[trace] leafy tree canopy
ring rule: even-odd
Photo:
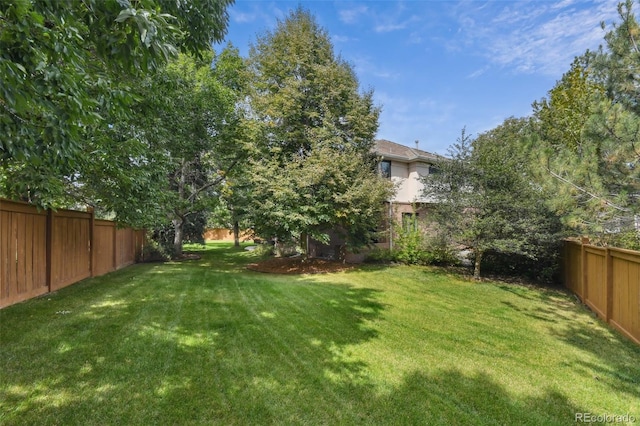
[[[256,231],[266,237],[276,236],[284,240],[299,240],[303,234],[325,241],[329,230],[342,226],[353,244],[362,243],[379,223],[382,204],[389,194],[389,184],[377,176],[371,150],[378,124],[379,108],[374,106],[371,91],[360,92],[356,76],[349,64],[335,55],[329,36],[306,10],[298,8],[277,24],[276,29],[259,37],[251,48],[249,62],[252,75],[251,106],[261,126],[261,156],[252,165],[255,207],[253,219]]]
[[[528,119],[509,118],[501,125],[472,139],[464,130],[457,143],[450,148],[449,157],[438,162],[439,173],[428,175],[424,178],[426,196],[436,199],[435,217],[441,231],[446,232],[455,244],[472,249],[475,254],[474,277],[480,278],[483,255],[490,251],[508,254],[514,254],[533,259],[542,258],[552,242],[557,241],[559,223],[542,201],[546,195],[531,180],[525,146],[532,131]]]
[[[179,51],[196,53],[210,48],[210,43],[223,37],[228,19],[226,9],[230,0],[198,0],[186,2],[171,0],[74,0],[66,2],[38,0],[1,0],[0,8],[0,131],[3,135],[0,145],[0,184],[3,195],[48,205],[59,203],[65,192],[62,181],[76,173],[82,158],[82,147],[96,125],[104,125],[103,118],[108,114],[118,117],[126,115],[133,100],[129,94],[143,75],[163,65]]]

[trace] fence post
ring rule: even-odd
[[[606,296],[606,308],[605,315],[606,321],[608,324],[612,316],[613,304],[613,258],[610,251],[609,246],[605,250],[605,264]]]
[[[45,258],[45,275],[47,290],[48,293],[51,293],[52,289],[52,260],[53,218],[53,212],[50,208],[47,210],[46,227]]]
[[[116,271],[117,267],[117,225],[114,221],[114,226],[112,227],[113,231],[112,238],[113,243],[112,262],[112,270]]]
[[[587,265],[587,254],[585,246],[589,244],[589,237],[582,237],[581,242],[581,268],[582,270],[580,276],[580,287],[582,295],[582,300],[584,304],[588,298],[587,291],[587,284],[588,280],[587,273],[588,270]]]
[[[95,212],[93,207],[88,207],[87,210],[91,215],[89,221],[90,221],[89,226],[89,246],[90,254],[89,252],[90,266],[90,276],[93,277],[95,276],[95,259],[96,255],[95,244]]]

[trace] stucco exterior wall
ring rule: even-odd
[[[391,161],[391,180],[398,185],[398,189],[391,201],[399,203],[429,202],[433,201],[421,195],[424,187],[419,177],[425,176],[429,174],[429,164],[417,162],[406,163],[395,161]]]

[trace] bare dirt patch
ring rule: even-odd
[[[260,262],[247,265],[248,269],[259,272],[281,274],[315,274],[322,273],[339,272],[353,269],[356,265],[346,264],[341,262],[315,258],[309,259],[305,259],[301,257],[290,257],[286,258],[271,258]]]

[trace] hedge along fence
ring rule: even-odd
[[[612,325],[636,343],[640,344],[640,252],[609,247],[597,247],[589,244],[586,238],[582,242],[574,241],[565,241],[564,270],[565,286],[574,293],[601,318]]]
[[[141,253],[144,242],[144,232],[134,230],[130,228],[118,229],[115,222],[96,220],[93,213],[67,210],[40,210],[29,204],[0,199],[0,308],[44,294],[52,292],[86,278],[104,274],[134,263]]]

